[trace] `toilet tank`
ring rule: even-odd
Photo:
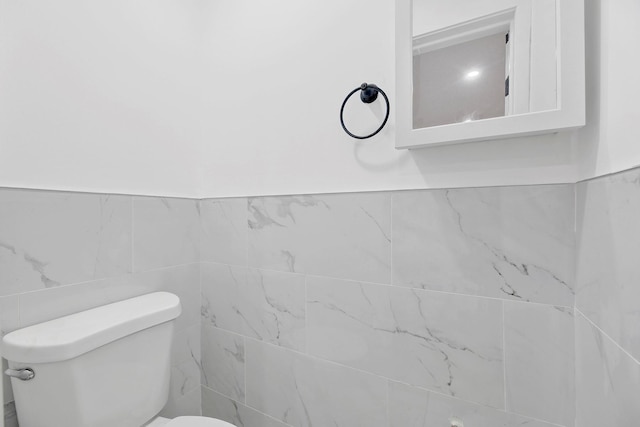
[[[179,297],[165,292],[157,292],[99,307],[14,331],[3,338],[3,357],[7,359],[11,369],[31,368],[36,375],[30,380],[11,379],[20,427],[139,427],[157,414],[167,402],[169,389],[171,344],[175,319],[181,312]]]

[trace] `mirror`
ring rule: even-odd
[[[397,148],[416,148],[434,145],[551,132],[584,125],[584,0],[436,0],[396,0],[396,36],[397,104],[396,108]]]

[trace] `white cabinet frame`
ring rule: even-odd
[[[585,126],[585,58],[584,25],[584,0],[557,0],[556,20],[557,26],[557,96],[556,109],[480,120],[418,129],[413,129],[413,82],[412,74],[413,70],[412,0],[396,0],[396,149],[422,148],[432,146],[555,132]]]

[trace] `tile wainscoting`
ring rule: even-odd
[[[640,287],[639,255],[640,251],[640,168],[577,184],[577,234],[578,240],[576,309],[577,313],[576,334],[576,349],[577,427],[588,427],[638,425],[640,420]]]
[[[574,425],[574,185],[544,186],[268,197],[204,200],[201,205],[203,226],[202,257],[202,396],[203,414],[222,418],[242,427],[281,426],[381,426],[415,427],[450,426],[455,415],[474,427]]]
[[[226,419],[239,427],[301,426],[382,427],[448,427],[456,418],[476,427],[634,425],[640,414],[636,402],[640,395],[640,349],[637,325],[640,320],[640,274],[636,267],[640,245],[640,170],[633,170],[572,185],[557,185],[198,200],[0,189],[0,325],[3,332],[158,289],[178,293],[184,306],[174,341],[171,396],[163,415],[200,414]],[[6,426],[14,426],[10,387],[4,387]]]
[[[162,414],[170,417],[200,413],[200,268],[199,260],[200,230],[199,204],[198,200],[106,195],[26,190],[0,189],[0,328],[3,334],[16,329],[108,303],[159,290],[171,291],[181,298],[184,313],[178,318],[174,345],[170,399]],[[9,381],[3,381],[6,427],[17,426]]]

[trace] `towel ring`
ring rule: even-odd
[[[350,92],[345,99],[342,104],[340,112],[340,120],[342,127],[347,134],[352,137],[358,139],[366,139],[374,136],[382,130],[386,124],[389,117],[390,109],[390,104],[387,96],[385,92],[374,84],[363,83],[363,84]],[[385,100],[386,104],[386,115],[380,127],[371,134],[364,136],[355,135],[346,128],[343,115],[345,106],[350,97],[359,90],[361,91],[360,96],[361,101],[368,104],[374,102],[377,98],[379,93],[381,93]]]

